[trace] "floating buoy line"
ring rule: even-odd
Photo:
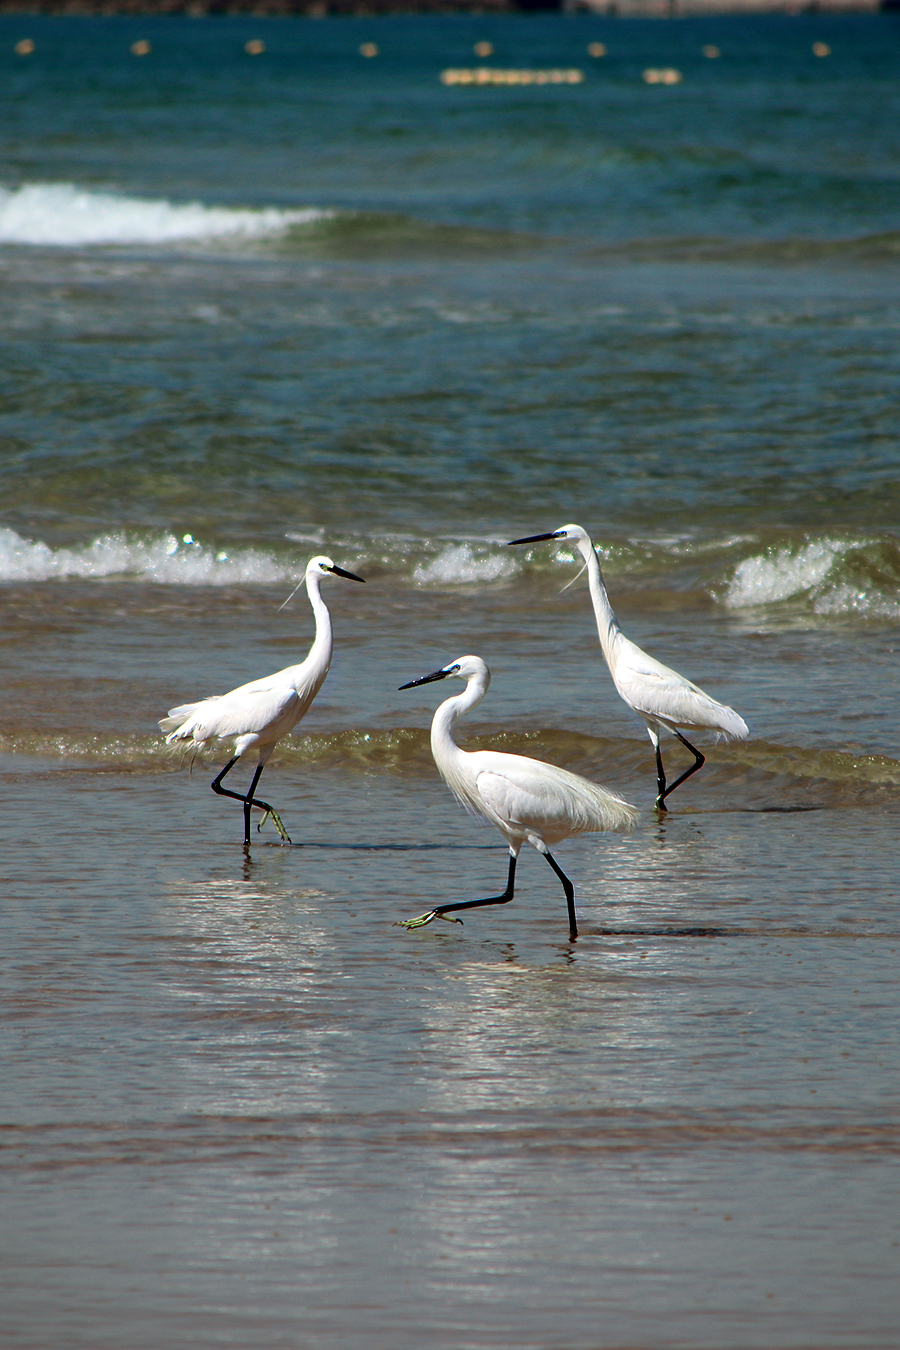
[[[585,80],[584,72],[579,69],[550,69],[546,70],[524,69],[504,69],[485,67],[470,69],[444,69],[440,75],[440,81],[446,85],[475,85],[479,86],[496,85],[512,86],[517,85],[579,84]]]
[[[440,82],[448,86],[485,86],[576,85],[585,82],[585,72],[578,68],[556,68],[540,69],[479,66],[472,68],[446,68],[439,73]],[[644,69],[641,78],[645,84],[677,85],[685,78],[680,70],[670,67]],[[15,43],[13,49],[17,56],[31,56],[35,51],[35,42],[30,38],[22,38]],[[267,51],[266,43],[257,38],[246,41],[242,47],[249,56],[259,56]],[[142,57],[149,55],[153,50],[151,43],[143,38],[130,44],[131,55]],[[594,59],[605,57],[609,51],[603,42],[591,41],[585,51]],[[475,54],[483,58],[493,55],[495,48],[489,41],[481,40],[472,45]],[[380,55],[379,45],[368,40],[358,47],[359,54],[370,59]],[[822,40],[811,43],[812,54],[821,59],[832,55],[832,48]],[[702,55],[708,59],[721,58],[722,52],[718,46],[708,43],[701,47]]]
[[[645,83],[654,84],[674,85],[683,81],[683,75],[679,70],[672,68],[648,68],[643,71],[642,77]]]

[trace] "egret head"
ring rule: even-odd
[[[510,545],[525,544],[554,540],[569,539],[578,541],[590,539],[587,532],[577,524],[567,524],[553,531],[516,539],[509,541]]]
[[[305,570],[305,580],[308,589],[311,581],[315,578],[317,583],[322,576],[334,575],[364,583],[364,579],[338,566],[329,558],[323,555],[317,555],[310,559]],[[279,608],[279,612],[287,606],[304,583],[300,581],[283,604]]]
[[[486,664],[480,657],[473,655],[468,655],[457,659],[444,667],[427,675],[413,680],[399,687],[405,689],[444,679],[451,676],[457,676],[466,681],[477,679],[483,681],[485,691],[490,683],[490,671]]]
[[[364,579],[338,566],[329,557],[318,555],[310,559],[306,569],[307,576],[312,574],[325,575],[334,575],[364,583]]]

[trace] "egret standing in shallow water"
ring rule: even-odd
[[[584,558],[601,647],[618,693],[627,704],[644,719],[655,752],[657,771],[657,809],[667,811],[665,800],[678,786],[703,766],[706,757],[677,729],[683,727],[692,730],[711,729],[730,739],[745,739],[749,734],[747,725],[741,716],[728,706],[718,702],[680,674],[657,661],[622,634],[609,600],[595,549],[590,537],[581,526],[570,524],[553,531],[510,541],[514,545],[562,539],[570,539]],[[672,732],[695,756],[694,763],[671,784],[667,785],[660,747],[660,731],[664,727]]]
[[[261,808],[266,813],[258,828],[270,816],[285,844],[291,842],[279,815],[272,806],[254,796],[259,779],[278,741],[291,731],[308,710],[328,674],[333,646],[330,614],[319,592],[322,578],[332,574],[363,583],[364,579],[339,567],[325,556],[314,556],[306,567],[305,584],[316,622],[315,638],[305,661],[239,687],[222,696],[211,696],[199,702],[174,708],[158,723],[162,731],[167,732],[166,743],[187,740],[200,749],[213,739],[234,740],[234,755],[210,785],[215,793],[242,801],[244,810],[244,845],[249,846],[251,807]],[[247,796],[221,787],[222,781],[247,750],[258,749],[257,765]]]
[[[401,923],[408,928],[419,928],[438,918],[461,923],[449,911],[509,902],[513,899],[516,864],[521,847],[526,841],[542,853],[561,881],[565,892],[571,937],[577,937],[573,886],[547,847],[577,834],[608,830],[625,831],[632,829],[639,812],[616,795],[573,773],[535,759],[487,750],[470,752],[462,750],[452,738],[455,721],[480,703],[490,684],[490,672],[483,659],[469,654],[434,672],[399,687],[403,690],[456,675],[467,683],[464,691],[445,700],[435,712],[431,732],[431,748],[438,770],[459,801],[472,812],[495,824],[507,840],[510,856],[507,889],[499,896],[438,906],[427,913]]]

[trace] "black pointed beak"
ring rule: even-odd
[[[400,690],[407,689],[445,678],[452,672],[445,669],[441,669],[413,680],[399,687]]]
[[[365,584],[365,579],[334,564],[330,569],[333,574]]]
[[[508,542],[508,546],[533,543],[546,541],[558,538],[563,538],[567,537],[564,531],[554,531],[516,539]]]

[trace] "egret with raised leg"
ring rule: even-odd
[[[549,851],[549,846],[578,834],[602,831],[629,831],[639,815],[636,809],[605,788],[568,771],[536,759],[489,750],[465,751],[456,744],[452,732],[457,719],[480,703],[490,684],[490,670],[480,657],[468,654],[432,673],[400,686],[402,690],[455,676],[465,681],[465,690],[445,700],[434,713],[431,732],[431,748],[439,772],[458,800],[471,812],[496,825],[508,843],[510,857],[506,889],[498,896],[440,905],[418,917],[403,921],[401,925],[414,930],[440,918],[459,923],[454,911],[510,902],[513,898],[517,858],[525,841],[543,855],[562,883],[566,899],[571,939],[578,937],[573,885]]]
[[[255,807],[265,812],[258,828],[270,817],[284,844],[292,843],[279,814],[270,804],[254,796],[261,774],[279,740],[291,731],[308,710],[326,678],[332,657],[333,643],[330,615],[320,593],[321,580],[332,575],[363,582],[363,578],[336,565],[328,556],[314,556],[306,566],[305,585],[315,618],[315,638],[305,661],[236,688],[221,696],[210,696],[198,702],[173,708],[159,723],[168,743],[187,741],[200,750],[213,740],[234,740],[234,755],[210,785],[214,792],[243,802],[245,847],[250,845],[251,808]],[[222,787],[222,781],[242,756],[254,749],[258,751],[257,765],[246,795]]]
[[[730,707],[717,701],[679,673],[656,660],[622,634],[608,597],[596,551],[590,537],[581,526],[570,524],[553,531],[509,541],[514,545],[563,540],[571,540],[584,559],[601,648],[619,695],[644,721],[655,752],[657,772],[657,810],[666,811],[666,797],[702,767],[705,757],[678,729],[711,730],[729,739],[745,739],[749,733],[745,720]],[[660,734],[663,727],[674,734],[694,756],[694,763],[672,783],[667,783],[660,746]]]

